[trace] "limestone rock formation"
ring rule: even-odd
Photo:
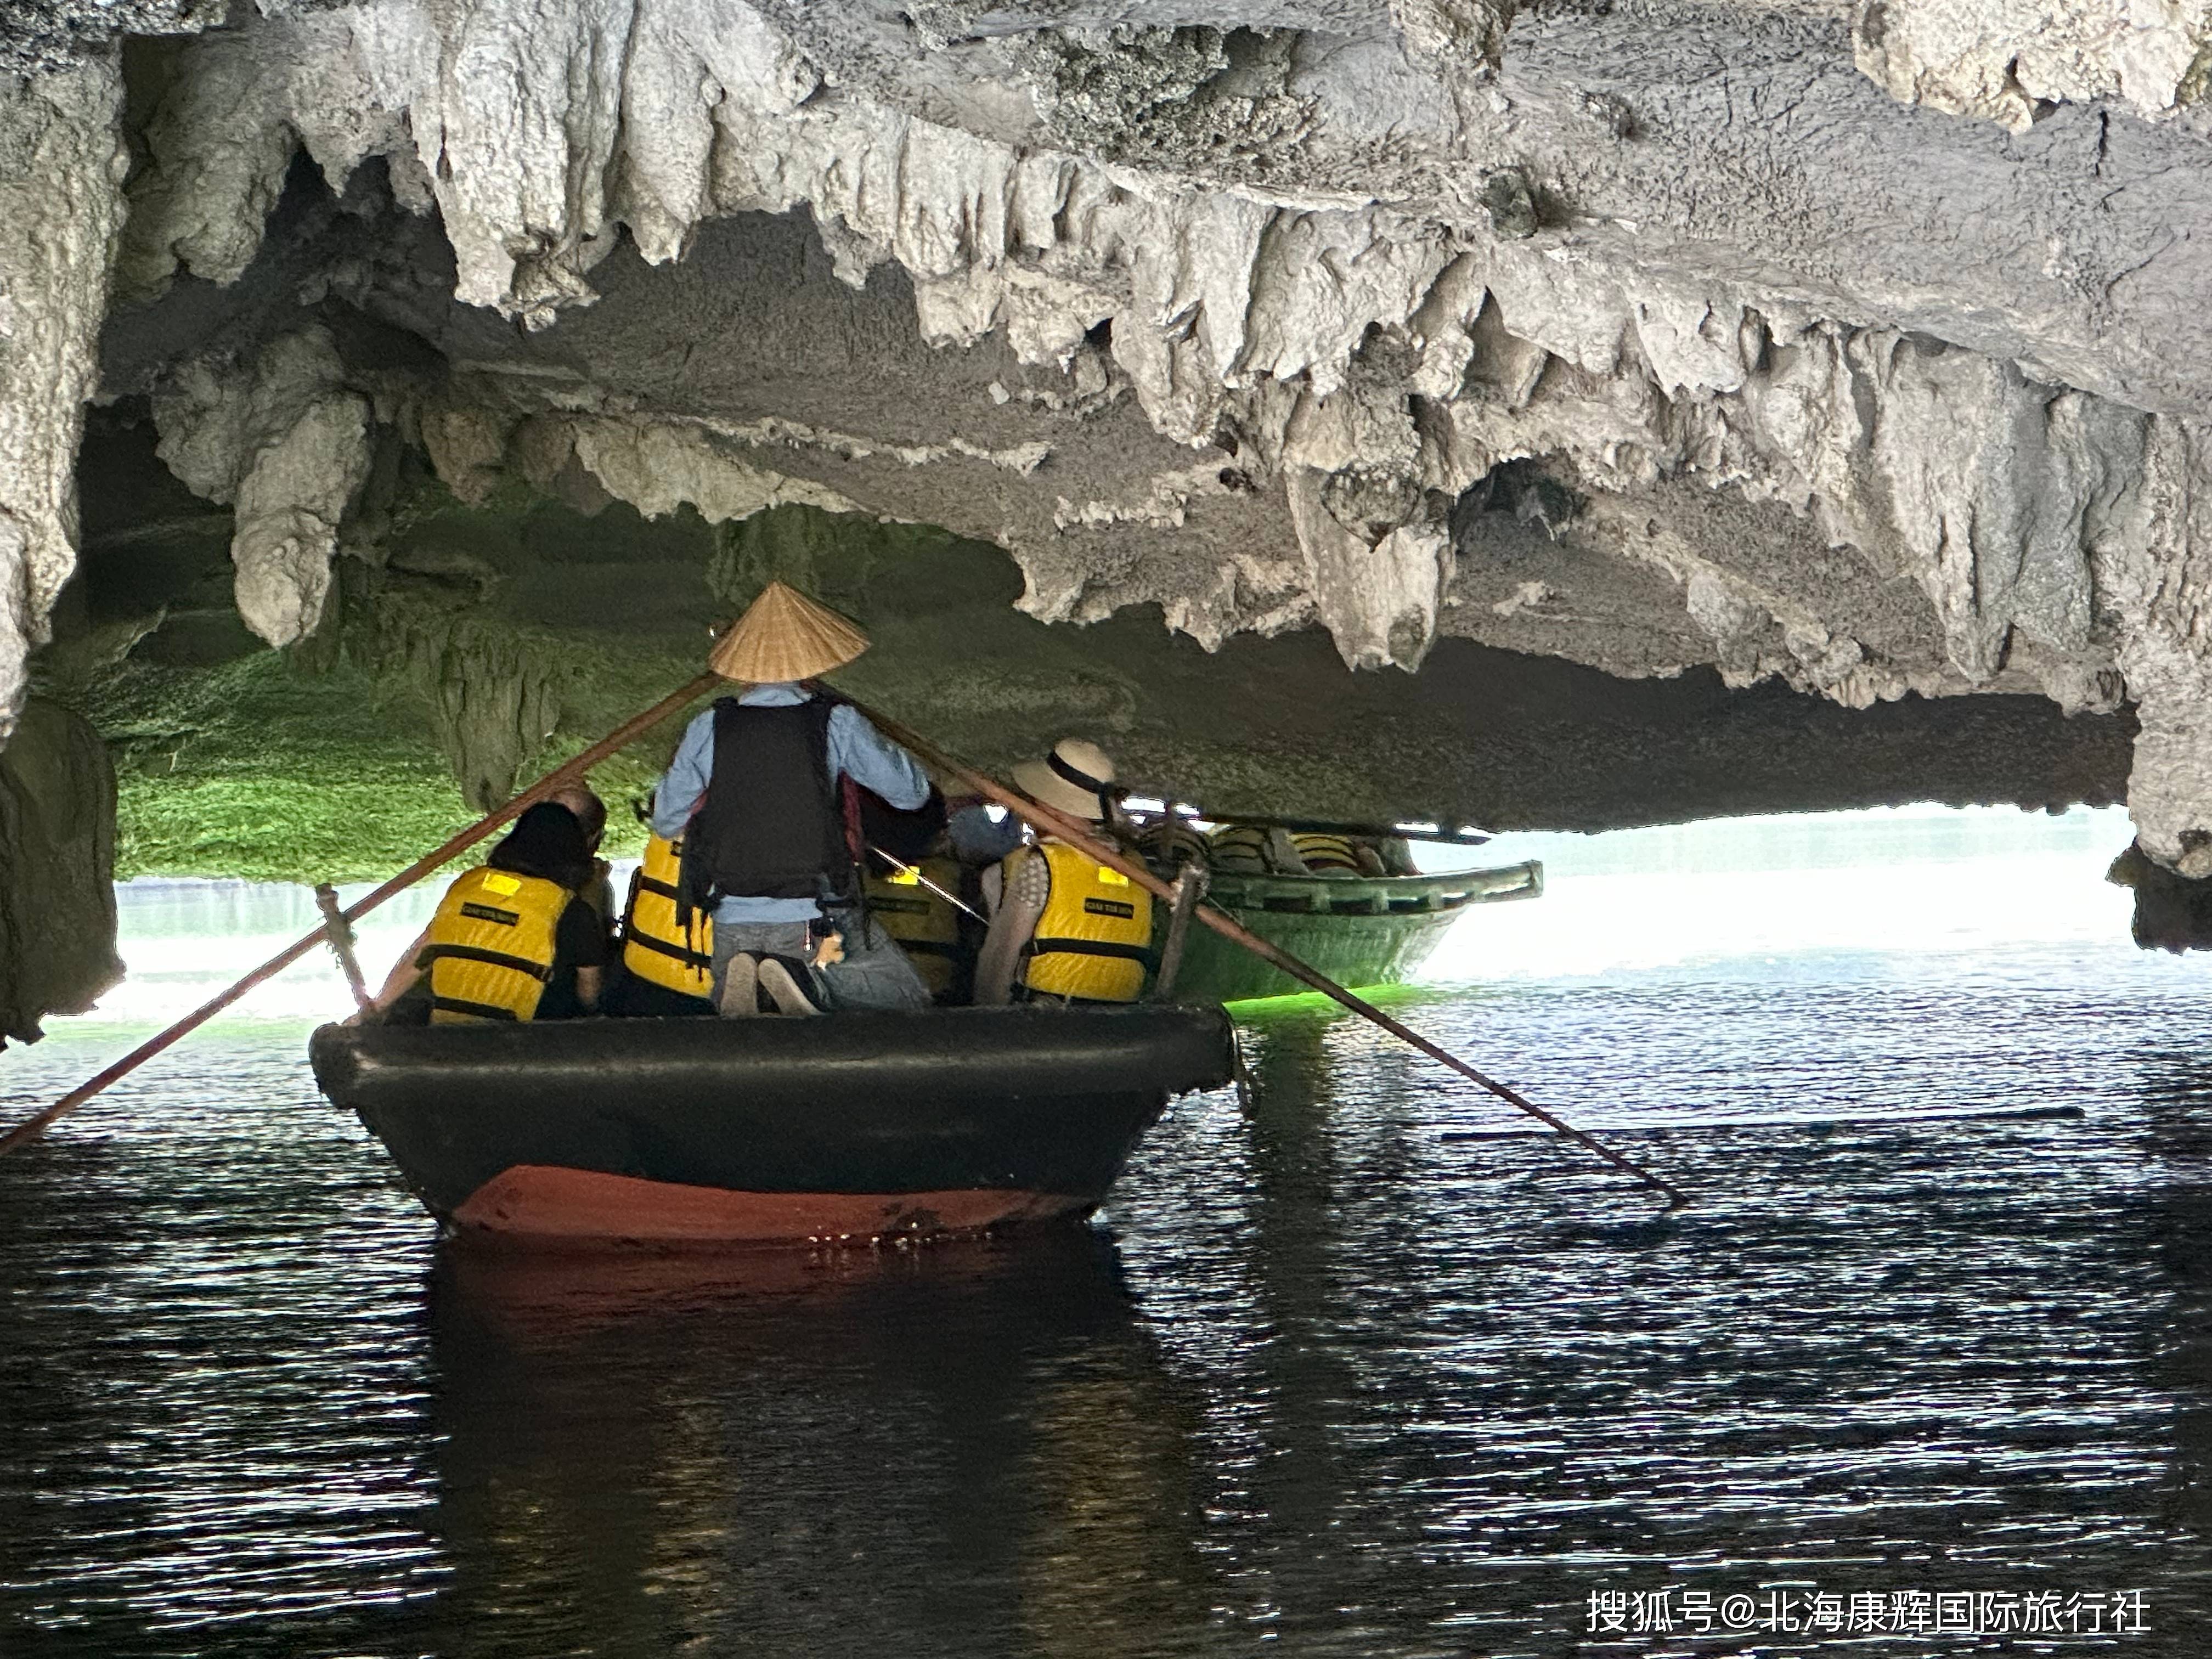
[[[164,435],[160,454],[177,477],[209,501],[236,504],[236,529],[233,546],[238,610],[248,626],[271,645],[285,646],[313,631],[321,616],[342,518],[368,476],[370,412],[366,398],[343,389],[346,371],[326,331],[312,329],[271,341],[249,366],[195,358],[184,362],[154,396],[154,419]]]
[[[312,634],[331,592],[331,562],[465,564],[410,542],[395,469],[427,460],[455,501],[490,514],[535,501],[726,524],[792,504],[945,529],[1006,550],[1031,617],[1085,625],[1145,605],[1204,647],[1316,627],[1358,671],[1419,670],[1452,641],[1649,679],[1709,671],[1741,690],[1770,681],[1849,708],[1996,693],[2140,722],[2130,799],[2149,857],[2185,875],[2212,874],[2212,662],[2197,598],[2212,378],[2212,186],[2200,125],[2202,7],[2156,0],[2072,0],[2057,12],[1987,0],[1714,7],[1671,0],[1516,6],[1501,0],[368,0],[172,16],[129,60],[134,173],[105,342],[105,395],[149,398],[168,465],[207,501],[232,504],[240,611],[271,643]],[[68,117],[80,165],[118,154],[114,61],[86,24],[84,67],[28,84],[108,87]],[[550,708],[517,681],[497,701],[501,742],[465,763],[473,792],[491,789]],[[80,349],[112,230],[38,307]],[[24,426],[6,481],[56,475],[75,430],[54,413]],[[21,602],[27,633],[68,564],[66,519],[46,507],[46,586]],[[489,579],[441,589],[455,605],[481,601]]]
[[[2202,98],[2212,62],[2212,7],[2186,0],[1863,0],[1854,15],[1853,43],[1860,67],[1898,98],[1960,114],[1993,118],[2018,131],[2028,129],[2039,110],[2058,103],[2113,100],[2151,118],[2193,106]]]
[[[114,62],[106,59],[22,82],[0,78],[0,743],[11,732],[25,693],[25,659],[75,562],[76,458],[85,402],[96,386],[96,347],[123,212],[124,143],[120,127],[121,82]]]
[[[0,12],[0,76],[23,76],[74,68],[82,61],[88,47],[103,47],[130,33],[160,34],[194,31],[220,22],[227,8],[218,0],[11,0]]]
[[[114,887],[115,776],[99,737],[83,719],[42,699],[32,699],[22,710],[15,735],[0,755],[0,1040],[37,1040],[45,1012],[81,1013],[123,975],[114,951],[116,911]]]

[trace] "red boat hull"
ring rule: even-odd
[[[672,1248],[799,1243],[864,1243],[974,1235],[997,1227],[1087,1212],[1097,1200],[1083,1195],[992,1189],[875,1194],[769,1192],[729,1190],[568,1168],[523,1164],[512,1166],[477,1188],[451,1213],[449,1224],[456,1233],[527,1244]]]

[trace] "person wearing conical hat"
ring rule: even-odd
[[[708,659],[715,672],[745,687],[693,719],[654,794],[651,825],[656,836],[683,842],[682,899],[713,917],[713,983],[719,1012],[733,1017],[757,1013],[763,995],[785,1013],[832,1008],[926,1008],[931,995],[907,957],[859,908],[860,882],[847,836],[840,789],[847,779],[900,810],[921,807],[932,787],[921,764],[851,707],[805,684],[859,657],[869,641],[850,621],[781,582],[773,581],[720,641]]]
[[[1146,890],[1054,835],[1047,834],[1008,854],[984,879],[984,894],[992,908],[990,925],[976,964],[975,1001],[993,1006],[1017,1000],[1056,1004],[1131,1003],[1140,994],[1152,962],[1152,902]],[[1094,825],[1111,825],[1121,795],[1112,760],[1096,744],[1069,738],[1058,743],[1043,760],[1021,763],[1013,769],[1014,781],[1030,798],[1072,819]]]

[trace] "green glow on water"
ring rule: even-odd
[[[1276,996],[1235,1000],[1223,1004],[1240,1018],[1261,1020],[1339,1008],[1340,1005],[1325,993],[1310,991]],[[1353,994],[1380,1008],[1425,1000],[1422,987],[1405,984],[1383,984],[1346,988]]]

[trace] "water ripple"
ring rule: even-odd
[[[1114,1654],[1565,1654],[1583,1646],[1589,1595],[1609,1588],[2146,1590],[2150,1630],[2118,1651],[2195,1655],[2212,1611],[2212,1082],[2201,1062],[2212,1012],[2197,985],[2114,957],[2061,981],[1995,959],[1932,986],[1858,959],[1756,982],[1679,972],[1409,995],[1397,1010],[1667,1172],[1698,1200],[1668,1217],[1632,1185],[1351,1021],[1294,1010],[1247,1031],[1254,1087],[1182,1102],[1147,1142],[1094,1231],[1056,1238],[897,1255],[684,1264],[486,1260],[445,1255],[371,1141],[312,1092],[295,1027],[232,1027],[167,1059],[0,1175],[0,1651],[7,1655]],[[0,1062],[10,1114],[111,1051],[71,1036]],[[1899,1653],[1996,1651],[2000,1639],[1929,1638]],[[1737,1651],[1681,1641],[1591,1652]],[[1808,1636],[1778,1650],[1866,1650]]]

